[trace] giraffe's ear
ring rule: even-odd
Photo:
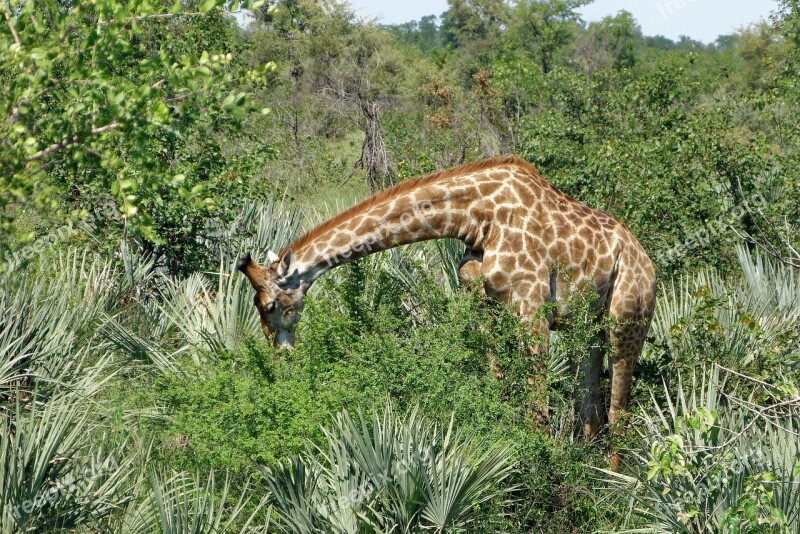
[[[277,271],[279,285],[286,287],[290,287],[294,288],[298,286],[299,280],[299,274],[292,251],[288,250],[280,260]]]
[[[280,258],[279,257],[276,253],[271,250],[270,249],[267,253],[268,260],[270,264],[277,262]]]
[[[252,262],[251,254],[249,252],[242,255],[239,259],[236,264],[236,268],[241,272],[245,273]]]
[[[260,291],[263,284],[263,279],[259,265],[251,257],[250,253],[246,253],[237,261],[236,268],[246,276],[256,291]]]

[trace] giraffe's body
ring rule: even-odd
[[[333,267],[377,251],[404,244],[438,238],[458,238],[468,247],[460,272],[465,279],[481,278],[486,294],[512,306],[521,317],[535,322],[532,327],[542,334],[555,325],[571,290],[591,288],[599,293],[599,311],[615,319],[615,325],[608,334],[613,351],[609,359],[612,381],[609,422],[615,423],[627,407],[633,370],[643,345],[655,304],[655,272],[646,253],[628,228],[601,211],[586,206],[565,195],[544,180],[533,166],[522,160],[506,156],[443,171],[421,179],[406,181],[357,205],[327,221],[283,249],[268,268],[259,266],[246,257],[238,267],[247,274],[257,291],[256,302],[264,320],[279,329],[277,312],[263,313],[269,299],[281,303],[283,314],[295,314],[302,305],[302,295],[316,278]],[[596,350],[585,368],[585,433],[592,436],[600,428],[599,385],[602,356]],[[546,301],[557,303],[556,313],[545,321],[534,321]],[[275,330],[265,324],[265,332]]]

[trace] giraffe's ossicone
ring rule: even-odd
[[[267,265],[258,265],[248,254],[239,260],[237,268],[247,276],[256,291],[255,301],[265,334],[278,346],[292,346],[305,294],[314,281],[329,269],[380,250],[420,241],[441,238],[456,238],[465,243],[467,251],[462,266],[462,279],[482,279],[486,294],[510,305],[542,335],[556,322],[559,308],[574,289],[591,289],[597,291],[601,314],[613,319],[607,335],[611,348],[609,363],[612,384],[607,422],[614,425],[628,407],[634,367],[640,355],[652,317],[656,295],[655,273],[649,257],[627,226],[603,212],[575,201],[545,181],[531,164],[516,157],[502,157],[456,167],[418,179],[405,181],[358,204],[323,223],[284,248],[279,254],[270,253]],[[584,434],[591,436],[598,432],[604,415],[599,383],[604,358],[601,350],[595,349],[584,368],[583,401]],[[556,312],[547,319],[536,320],[544,303],[554,301]]]

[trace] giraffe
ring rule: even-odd
[[[410,243],[439,238],[459,238],[467,247],[459,270],[463,282],[482,280],[486,295],[511,306],[536,334],[546,335],[550,328],[558,328],[558,319],[569,313],[565,306],[571,291],[587,289],[598,292],[598,314],[613,318],[607,335],[611,349],[608,359],[611,385],[607,423],[618,426],[628,407],[634,368],[640,355],[653,314],[656,295],[656,276],[648,255],[627,226],[604,213],[572,199],[544,180],[534,166],[518,157],[506,156],[464,165],[403,182],[365,200],[317,226],[277,253],[269,252],[267,265],[259,265],[248,253],[239,259],[236,267],[249,279],[256,292],[254,299],[264,333],[277,346],[292,347],[306,292],[318,277],[333,268],[375,252]],[[589,439],[600,431],[605,414],[599,381],[605,357],[602,350],[596,347],[583,365],[582,404],[583,433]],[[541,369],[534,369],[530,383],[541,387]],[[546,317],[539,313],[544,303],[554,303]]]

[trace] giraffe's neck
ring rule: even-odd
[[[476,203],[480,201],[479,191],[467,173],[440,180],[423,179],[406,182],[359,204],[324,223],[291,244],[283,250],[292,250],[301,279],[310,283],[332,268],[376,252],[411,243],[438,238],[457,238],[474,248],[481,248],[488,226],[488,217],[484,217]]]

